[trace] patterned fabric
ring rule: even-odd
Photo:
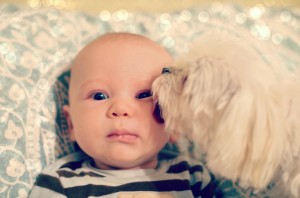
[[[214,196],[213,184],[208,171],[200,162],[189,159],[185,156],[181,156],[174,158],[161,160],[157,169],[121,170],[101,170],[94,167],[93,162],[90,158],[86,158],[81,152],[77,152],[61,159],[57,162],[47,167],[43,173],[38,176],[37,181],[29,197],[32,198],[38,198],[43,196],[50,197],[67,197],[78,198],[91,196],[107,198],[120,197],[151,197],[182,197],[186,198],[199,197],[204,197],[208,198]]]
[[[0,197],[26,197],[38,174],[47,165],[53,163],[56,159],[74,151],[74,146],[68,139],[65,120],[61,111],[61,106],[67,102],[67,94],[69,74],[68,69],[73,57],[88,42],[99,35],[109,32],[124,31],[142,34],[156,41],[165,47],[175,56],[188,51],[188,43],[201,36],[203,32],[213,28],[227,29],[231,34],[250,34],[261,42],[269,43],[274,49],[281,49],[278,53],[285,65],[292,70],[299,66],[300,38],[300,10],[295,8],[287,9],[258,6],[251,8],[246,8],[235,5],[215,3],[207,7],[193,8],[172,13],[157,14],[149,13],[132,13],[122,10],[111,13],[103,9],[97,17],[77,12],[67,12],[48,8],[35,10],[10,4],[0,6],[0,146]],[[246,197],[255,196],[252,191],[241,190],[237,185],[225,180],[220,180],[220,186],[227,197],[235,197],[237,192],[242,192]],[[268,192],[273,192],[271,188]]]

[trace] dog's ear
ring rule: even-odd
[[[234,95],[238,90],[240,85],[238,77],[230,67],[226,63],[224,60],[206,56],[201,56],[197,60],[190,62],[188,78],[185,83],[183,91],[183,103],[188,105],[187,111],[182,111],[183,117],[187,117],[192,129],[192,135],[190,138],[199,143],[203,151],[207,152],[209,146],[212,138],[215,136],[215,126],[222,115],[222,113]]]
[[[268,75],[254,76],[250,73],[248,79],[246,73],[237,72],[233,66],[220,59],[203,57],[190,66],[190,72],[184,88],[184,97],[188,102],[193,113],[193,119],[192,124],[194,140],[201,143],[207,153],[207,157],[208,165],[213,172],[219,173],[225,177],[236,181],[240,180],[244,185],[248,185],[260,188],[266,186],[277,169],[283,157],[286,126],[284,126],[284,116],[277,110],[281,108],[280,95],[274,91],[269,89],[267,79],[261,79],[260,77],[268,78]],[[263,80],[267,82],[262,85]]]
[[[276,172],[280,163],[282,162],[286,139],[286,129],[284,117],[280,112],[280,103],[278,100],[279,96],[277,94],[258,88],[251,90],[240,90],[231,100],[220,119],[215,127],[215,137],[210,143],[210,147],[208,150],[208,160],[210,169],[220,172],[224,176],[234,180],[239,180],[244,186],[253,186],[257,188],[263,188],[269,183]]]
[[[190,65],[190,69],[188,77],[186,81],[183,94],[188,101],[192,108],[196,117],[199,113],[204,114],[210,118],[213,117],[216,111],[221,111],[228,103],[232,97],[239,87],[239,80],[235,71],[228,66],[224,60],[212,58],[204,56],[205,57],[201,57],[196,61]]]

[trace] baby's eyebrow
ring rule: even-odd
[[[101,85],[99,86],[104,86],[105,84],[103,80],[99,79],[92,79],[94,80],[89,80],[81,84],[79,90],[85,90],[89,88],[90,87],[97,86]]]
[[[152,82],[148,81],[138,81],[140,82],[136,82],[134,85],[134,87],[135,87],[139,90],[148,90],[149,89],[150,91],[152,84]]]
[[[146,80],[144,79],[138,81],[137,83],[140,85],[144,85],[145,87],[150,86],[151,88],[153,81],[158,77],[153,77]]]

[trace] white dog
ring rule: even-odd
[[[205,152],[208,166],[212,172],[234,181],[239,181],[242,186],[263,189],[277,176],[284,182],[284,188],[295,197],[300,197],[300,73],[288,71],[277,55],[270,53],[273,49],[263,45],[265,41],[257,41],[253,38],[245,38],[217,32],[218,33],[209,33],[196,43],[188,54],[176,62],[175,67],[165,68],[162,75],[153,82],[153,94],[161,107],[166,129],[170,132],[177,133],[187,137],[199,144],[201,149]]]

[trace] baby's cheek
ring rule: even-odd
[[[159,124],[163,124],[164,123],[164,119],[162,117],[161,113],[161,109],[158,103],[156,103],[153,113],[153,116],[157,123],[158,122]]]

